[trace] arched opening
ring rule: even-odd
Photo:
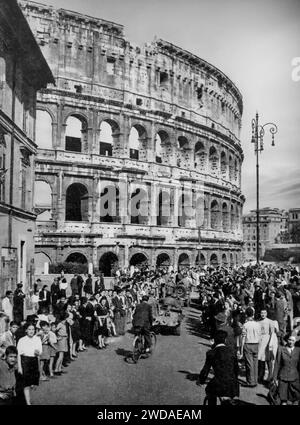
[[[240,227],[240,209],[238,205],[236,205],[235,220],[235,230],[238,231],[239,231]]]
[[[65,263],[69,263],[66,266],[66,272],[69,273],[87,273],[88,271],[88,263],[87,258],[83,254],[78,252],[74,252],[69,255],[66,260]]]
[[[189,149],[189,143],[186,137],[182,136],[181,135],[178,139],[178,145],[177,162],[177,166],[184,166],[186,161],[187,159],[188,161],[188,155],[187,153]]]
[[[110,157],[116,155],[119,147],[118,139],[119,137],[119,126],[115,121],[106,119],[102,121],[100,125],[100,138],[99,136],[100,155],[104,156],[108,156]]]
[[[106,253],[102,255],[99,261],[99,271],[103,273],[104,277],[110,277],[114,276],[115,273],[119,266],[119,261],[117,255],[112,252],[106,252]]]
[[[229,212],[227,204],[224,202],[222,205],[222,223],[223,231],[228,231],[229,229]]]
[[[143,189],[138,188],[132,193],[130,201],[130,206],[131,224],[147,224],[148,222],[148,196],[147,191]]]
[[[224,179],[228,178],[227,177],[227,162],[226,155],[224,151],[222,151],[221,156],[221,177]]]
[[[210,216],[211,214],[211,225],[210,227],[215,230],[219,229],[220,225],[220,214],[219,205],[217,201],[215,200],[214,199],[211,203]]]
[[[189,220],[191,219],[194,213],[194,211],[191,204],[191,196],[185,193],[183,193],[180,197],[178,203],[178,226],[181,227],[188,227]]]
[[[234,165],[232,156],[230,154],[229,159],[229,180],[232,182],[234,179]]]
[[[238,183],[238,174],[239,176],[238,164],[237,159],[235,159],[234,164],[234,181],[237,185]]]
[[[235,231],[236,229],[236,217],[234,205],[231,205],[231,231]]]
[[[171,265],[171,261],[169,255],[166,254],[166,253],[162,253],[158,255],[156,261],[156,267],[159,268],[167,268]]]
[[[40,208],[51,209],[52,207],[52,192],[50,184],[44,181],[38,181],[35,181],[34,202],[35,207]]]
[[[37,215],[37,220],[47,221],[52,218],[52,192],[51,187],[48,182],[40,181],[35,181],[34,196],[34,200],[35,212]]]
[[[72,262],[71,263],[83,264],[87,264],[87,259],[83,254],[78,252],[73,252],[75,253],[72,253],[67,257],[66,262],[68,263]]]
[[[206,261],[205,257],[202,253],[198,253],[197,258],[196,256],[196,261],[195,263],[197,267],[204,267],[206,265]]]
[[[205,150],[204,144],[202,142],[198,141],[195,146],[195,152],[194,163],[195,169],[199,170],[201,172],[205,172],[207,168],[207,154]]]
[[[159,163],[165,164],[169,164],[170,160],[171,146],[169,136],[165,131],[159,131],[156,135],[155,140],[155,144],[156,162]]]
[[[209,151],[209,172],[213,175],[217,175],[219,172],[219,157],[217,153],[217,151],[215,147],[211,146],[210,150]]]
[[[131,159],[139,160],[139,135],[137,130],[135,129],[137,128],[132,127],[130,131],[129,138],[129,155]]]
[[[88,204],[89,200],[87,188],[83,184],[77,183],[73,183],[67,188],[66,195],[66,221],[88,221],[89,217],[88,216],[88,212],[89,206]]]
[[[233,267],[234,265],[234,257],[232,253],[230,253],[230,266]]]
[[[224,253],[222,256],[222,264],[224,267],[228,267],[228,262],[226,254]]]
[[[65,150],[68,151],[78,152],[82,152],[83,148],[87,146],[87,129],[88,127],[86,119],[79,115],[72,114],[74,115],[69,116],[66,122]]]
[[[51,149],[53,148],[52,139],[52,119],[50,115],[47,111],[41,110],[37,110],[36,113],[36,135],[35,139],[37,144],[39,148],[44,149]]]
[[[180,270],[186,268],[190,266],[190,261],[189,257],[186,253],[182,253],[179,255],[178,262],[178,270]]]
[[[137,253],[133,255],[130,260],[130,266],[134,266],[138,268],[142,268],[148,265],[148,260],[145,254],[141,253]]]
[[[113,134],[112,127],[108,122],[104,121],[102,121],[100,127],[100,155],[107,156],[112,156],[113,144]]]
[[[209,227],[209,203],[207,199],[204,199],[204,226],[203,224],[204,229],[208,229]]]
[[[164,191],[160,191],[158,199],[158,206],[157,225],[160,226],[167,226],[169,222],[171,214],[171,202],[170,195],[168,192]]]
[[[115,222],[120,222],[120,212],[119,207],[120,199],[119,188],[112,184],[113,185],[106,185],[102,190],[100,196],[100,222],[108,222],[106,223]]]
[[[136,124],[131,128],[129,136],[129,155],[131,159],[146,161],[147,159],[147,136],[146,131],[144,127],[138,124]]]
[[[43,274],[44,274],[47,269],[49,270],[49,266],[45,265],[47,264],[51,264],[51,260],[49,256],[42,252],[38,252],[40,253],[35,253],[34,257],[34,261],[35,273],[36,275]]]
[[[216,254],[212,254],[210,257],[210,265],[213,267],[217,267],[218,265],[218,258]]]

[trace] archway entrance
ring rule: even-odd
[[[197,255],[196,262],[195,261],[196,266],[200,266],[202,267],[206,265],[206,263],[205,256],[201,253]]]
[[[224,267],[228,267],[228,262],[226,254],[223,254],[222,257],[222,264]]]
[[[169,267],[171,263],[169,255],[166,254],[166,253],[162,253],[158,255],[156,262],[156,267],[159,268],[165,268]]]
[[[216,254],[212,254],[210,258],[210,265],[213,267],[217,267],[218,265],[218,259]]]
[[[74,253],[71,254],[67,257],[66,262],[69,262],[83,264],[87,264],[87,259],[83,254],[74,252],[76,253]]]
[[[130,260],[130,266],[135,266],[139,268],[141,268],[148,265],[148,260],[144,253],[137,253],[133,255]]]
[[[187,254],[183,253],[181,254],[180,255],[178,261],[178,268],[179,270],[190,266],[190,262],[189,257]]]
[[[117,255],[111,252],[106,252],[108,253],[103,254],[100,259],[99,262],[99,271],[103,273],[104,277],[112,277],[117,269],[119,264],[119,261]]]
[[[87,258],[83,254],[78,252],[74,252],[68,256],[65,262],[65,263],[69,263],[64,265],[67,267],[64,267],[65,273],[87,273],[88,271],[88,263]]]
[[[79,183],[72,183],[68,188],[66,192],[66,221],[88,221],[88,192],[85,186]]]

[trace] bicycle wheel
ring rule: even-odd
[[[151,344],[151,352],[152,354],[155,350],[156,345],[157,341],[157,337],[155,333],[154,332],[150,332]]]
[[[135,364],[136,363],[137,363],[142,353],[142,341],[140,337],[138,335],[133,342],[133,347],[132,358]]]

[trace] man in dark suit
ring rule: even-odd
[[[214,378],[212,378],[206,387],[206,392],[208,400],[208,405],[217,405],[217,397],[222,397],[231,399],[239,395],[238,368],[238,363],[236,355],[232,349],[224,344],[227,337],[227,331],[219,330],[215,333],[214,340],[214,345],[212,349],[207,352],[205,364],[199,375],[198,385],[204,384],[209,374],[211,367],[214,372]]]
[[[74,274],[73,278],[71,280],[70,285],[72,293],[72,296],[74,296],[79,293],[78,286],[78,278],[76,274]]]
[[[278,379],[278,385],[279,395],[281,400],[281,404],[287,404],[287,401],[293,402],[300,401],[300,381],[299,377],[300,369],[300,347],[295,347],[296,337],[292,335],[290,335],[287,340],[287,345],[279,347],[275,364],[274,373],[274,380],[277,381]]]
[[[142,334],[145,339],[145,352],[149,352],[151,348],[151,343],[150,330],[152,325],[153,319],[152,312],[152,308],[150,304],[148,304],[149,296],[143,295],[141,303],[137,305],[135,311],[133,315],[133,320],[132,324],[136,331],[140,329]]]
[[[16,321],[19,325],[24,319],[24,303],[25,295],[22,289],[24,284],[20,283],[18,285],[17,283],[17,288],[14,293],[13,302],[13,315],[14,321]]]
[[[39,293],[39,311],[42,312],[40,311],[44,308],[49,312],[51,301],[51,294],[48,289],[48,285],[44,285],[42,289]]]

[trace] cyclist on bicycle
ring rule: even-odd
[[[204,384],[209,374],[211,367],[213,370],[214,376],[206,386],[206,393],[208,401],[208,405],[217,405],[217,397],[219,397],[225,401],[230,402],[235,397],[239,396],[238,365],[237,356],[235,352],[228,346],[225,343],[227,336],[227,332],[223,330],[219,330],[215,333],[214,340],[214,345],[212,349],[207,352],[205,365],[201,371],[199,377],[197,384],[200,385]]]
[[[133,320],[132,323],[135,333],[140,333],[144,335],[145,343],[145,350],[147,353],[150,352],[151,346],[151,342],[150,331],[152,326],[153,318],[152,312],[152,308],[150,304],[148,304],[149,297],[147,295],[143,295],[141,303],[136,306],[133,316]]]

